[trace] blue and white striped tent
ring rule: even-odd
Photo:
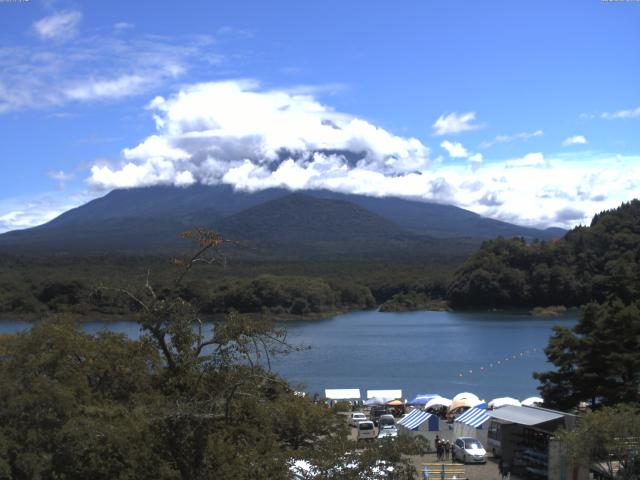
[[[401,426],[409,430],[415,430],[438,431],[439,427],[439,421],[438,417],[429,413],[416,409],[411,412],[396,423]],[[427,424],[425,429],[424,426],[425,422]]]
[[[455,422],[459,422],[474,428],[482,428],[482,426],[490,417],[486,410],[484,409],[474,407],[468,410],[454,420]]]
[[[475,407],[469,409],[454,420],[453,428],[455,437],[472,437],[477,439],[484,445],[486,446],[488,428],[483,428],[484,425],[487,424],[491,417],[485,409]]]

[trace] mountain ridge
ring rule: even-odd
[[[0,250],[27,253],[39,252],[56,253],[127,252],[151,253],[174,251],[184,247],[177,233],[198,226],[216,229],[229,236],[278,254],[315,255],[353,255],[374,254],[392,246],[401,250],[426,249],[434,252],[447,246],[441,241],[452,237],[462,244],[478,246],[482,240],[502,236],[519,236],[529,239],[549,239],[563,234],[562,229],[539,230],[490,219],[454,206],[409,200],[393,197],[373,197],[320,190],[303,190],[294,192],[276,188],[252,192],[237,191],[227,185],[206,186],[198,185],[185,188],[164,186],[117,190],[66,212],[47,223],[28,229],[9,232],[0,235]]]

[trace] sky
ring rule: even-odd
[[[133,1],[0,0],[0,232],[35,226],[114,189],[153,185],[230,184],[238,189],[255,190],[272,187],[321,188],[378,196],[390,195],[456,205],[492,218],[539,228],[588,224],[594,214],[640,196],[640,1],[558,0],[342,1],[197,1],[183,2]]]

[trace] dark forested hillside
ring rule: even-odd
[[[554,241],[536,241],[529,243],[521,239],[498,239],[484,242],[480,250],[458,269],[449,287],[449,298],[452,305],[459,308],[480,307],[523,307],[557,305],[576,306],[592,301],[600,302],[615,296],[627,303],[640,295],[640,201],[634,200],[613,210],[603,212],[593,217],[590,227],[578,227],[567,233],[564,238]]]
[[[516,235],[528,238],[552,238],[558,235],[557,229],[538,230],[489,219],[456,207],[387,197],[377,198],[324,191],[302,191],[294,194],[284,189],[270,189],[254,192],[237,191],[227,185],[204,186],[196,185],[188,188],[156,187],[117,190],[63,214],[42,226],[0,234],[0,252],[74,255],[114,253],[140,254],[176,252],[182,248],[177,233],[198,226],[216,229],[249,243],[259,250],[259,255],[290,257],[350,255],[394,256],[397,252],[405,257],[428,251],[432,255],[449,254],[457,248],[459,256],[466,256],[479,245],[482,239]],[[431,241],[435,238],[457,238],[456,243]],[[248,251],[250,258],[257,258]]]

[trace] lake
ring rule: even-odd
[[[307,392],[324,394],[324,388],[360,388],[364,396],[367,389],[402,389],[404,397],[410,399],[418,393],[437,393],[450,398],[461,391],[470,391],[487,400],[502,396],[510,396],[520,399],[537,394],[537,383],[532,377],[532,372],[550,369],[543,351],[555,325],[570,327],[577,322],[575,313],[551,319],[535,318],[525,314],[503,313],[462,313],[425,311],[394,313],[367,311],[346,314],[319,321],[291,321],[285,323],[291,343],[312,347],[277,359],[272,367],[294,384],[302,384]],[[83,324],[84,330],[93,333],[102,330],[121,332],[134,338],[139,335],[138,324],[128,321],[113,322],[88,322]],[[9,333],[30,328],[27,322],[1,321],[0,333]]]

